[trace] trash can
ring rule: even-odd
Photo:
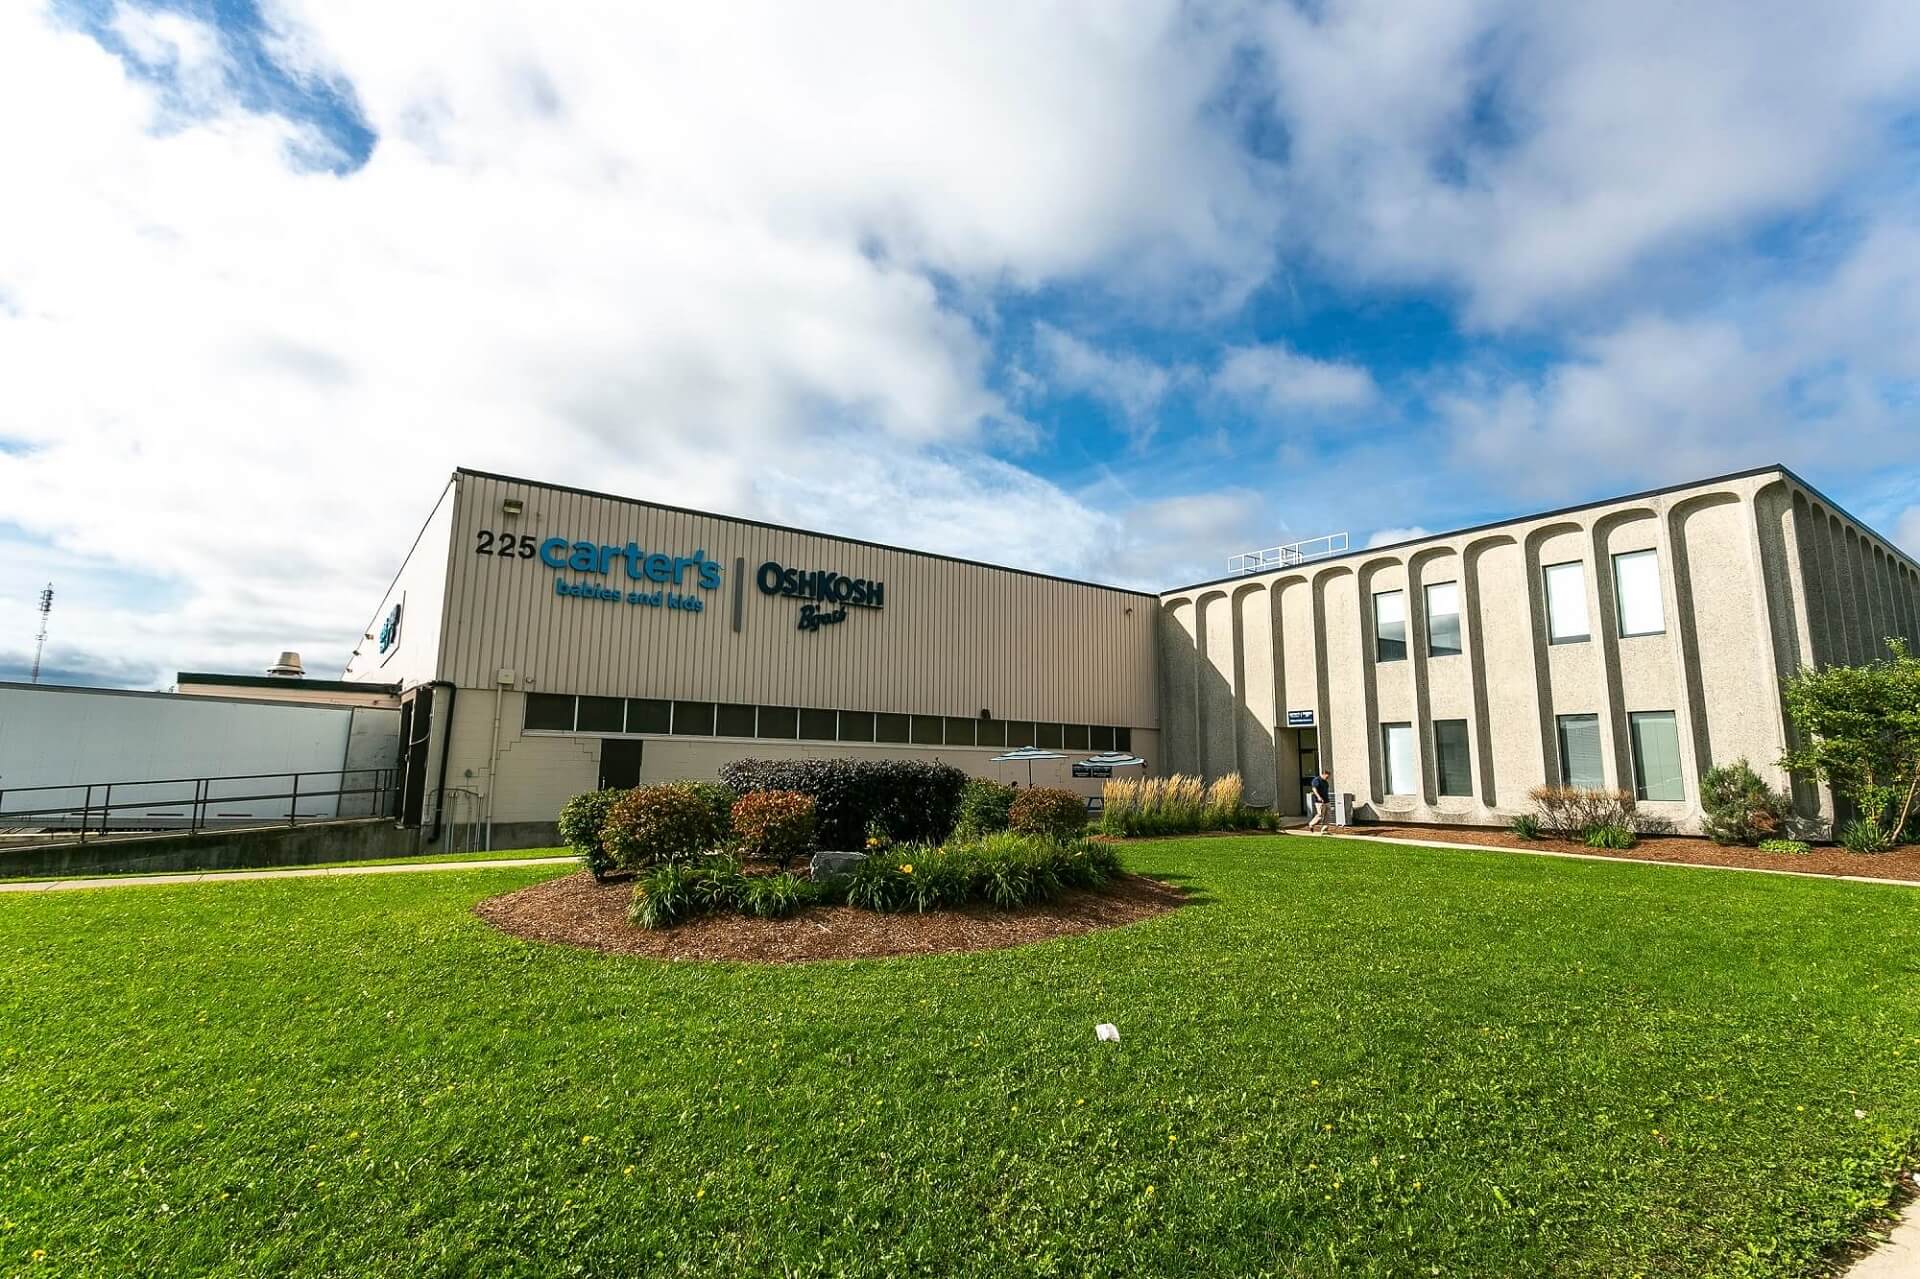
[[[1334,793],[1333,801],[1332,825],[1345,827],[1353,825],[1354,796],[1350,793]]]

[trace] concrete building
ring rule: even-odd
[[[1156,758],[1156,598],[1152,595],[464,469],[453,474],[364,633],[342,679],[401,686],[402,812],[432,835],[443,823],[483,822],[497,846],[550,841],[556,810],[570,795],[604,785],[714,776],[723,762],[738,757],[918,757],[945,760],[972,774],[1026,780],[1026,770],[988,762],[1013,745],[1050,746],[1069,758],[1036,769],[1034,781],[1067,784],[1072,753],[1121,749]]]
[[[1810,664],[1859,663],[1885,655],[1885,637],[1920,635],[1920,565],[1778,466],[1176,589],[1161,596],[1158,728],[1162,771],[1242,774],[1250,800],[1302,813],[1302,779],[1323,763],[1363,820],[1495,824],[1528,808],[1527,791],[1545,782],[1626,789],[1644,810],[1698,831],[1700,775],[1742,756],[1780,788],[1790,781],[1775,765],[1788,739],[1778,680]],[[1795,809],[1811,822],[1831,822],[1832,800],[1821,788],[1794,785]]]

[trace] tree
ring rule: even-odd
[[[1781,759],[1781,766],[1826,782],[1886,835],[1896,838],[1913,818],[1920,799],[1920,658],[1911,657],[1903,639],[1887,640],[1892,657],[1861,666],[1836,666],[1798,671],[1784,680],[1784,701],[1800,742]]]

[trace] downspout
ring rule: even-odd
[[[496,681],[491,740],[488,764],[484,848],[488,852],[492,851],[491,839],[493,827],[499,728],[500,724],[502,697],[502,685]]]
[[[428,683],[429,689],[446,688],[448,692],[448,701],[442,724],[443,745],[441,759],[439,763],[434,801],[434,817],[431,832],[428,837],[428,844],[437,842],[441,834],[445,792],[445,784],[451,748],[451,731],[457,686],[450,681],[435,680]]]

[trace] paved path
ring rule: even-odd
[[[131,875],[28,882],[0,883],[0,893],[55,891],[140,886],[162,886],[232,881],[466,870],[558,865],[578,862],[576,857],[553,857],[408,863],[352,867],[322,867],[243,871],[186,872],[174,874]]]
[[[1636,865],[1649,865],[1787,876],[1813,879],[1911,887],[1920,887],[1920,881],[1914,881],[1852,875],[1836,875],[1776,868],[1731,866],[1658,859],[1627,858],[1550,849],[1529,848],[1378,835],[1351,835],[1346,837],[1357,841],[1402,844],[1411,846],[1456,849],[1479,852],[1511,853]],[[1302,829],[1283,829],[1280,834],[1304,838],[1325,838]],[[1332,835],[1341,837],[1341,828],[1333,828]]]
[[[1897,1221],[1886,1243],[1858,1261],[1844,1273],[1843,1279],[1920,1279],[1920,1215],[1911,1203]]]

